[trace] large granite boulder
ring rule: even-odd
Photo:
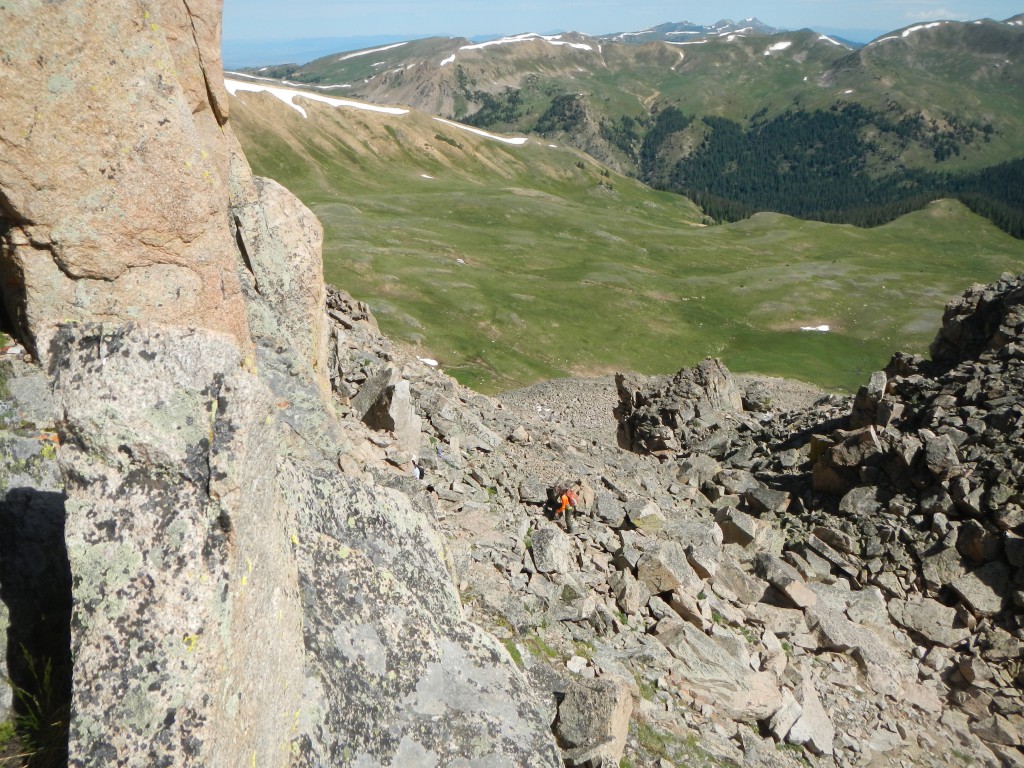
[[[316,709],[303,708],[300,743],[301,765],[496,765],[555,766],[560,762],[540,704],[504,649],[494,639],[463,618],[458,594],[447,573],[440,538],[406,497],[344,477],[328,464],[310,465],[286,460],[281,466],[283,501],[297,511],[297,548],[303,597],[303,624],[307,650],[307,687],[317,697]]]
[[[72,320],[115,321],[128,318],[199,326],[226,332],[243,345],[248,343],[247,319],[236,268],[237,251],[226,213],[229,162],[238,149],[233,135],[220,129],[227,118],[219,52],[220,4],[213,0],[136,2],[70,0],[61,3],[9,2],[0,10],[0,22],[5,30],[4,65],[0,69],[0,93],[4,94],[0,166],[0,291],[19,337],[44,359],[55,323]]]
[[[732,376],[720,360],[708,358],[693,368],[684,368],[671,377],[642,378],[617,374],[616,381],[620,402],[616,412],[620,422],[619,441],[622,447],[642,453],[674,451],[721,425],[724,421],[743,411],[742,395]]]
[[[94,325],[60,331],[53,350],[68,498],[67,540],[76,601],[71,633],[75,670],[70,746],[72,764],[236,765],[238,755],[255,755],[259,765],[284,765],[292,754],[303,764],[449,764],[457,760],[536,766],[558,765],[557,749],[534,695],[504,649],[464,617],[439,538],[426,516],[404,495],[346,477],[310,440],[294,433],[310,419],[279,415],[280,394],[251,374],[231,338],[213,332],[173,327]]]

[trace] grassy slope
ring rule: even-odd
[[[942,202],[873,231],[796,220],[766,213],[734,225],[705,228],[691,203],[612,174],[577,152],[532,139],[526,146],[509,146],[444,125],[418,113],[396,118],[308,103],[309,121],[262,93],[232,99],[232,123],[256,172],[283,182],[312,208],[325,225],[325,272],[329,281],[370,302],[387,333],[440,360],[448,372],[481,391],[496,391],[548,377],[623,369],[667,373],[710,354],[721,356],[732,369],[788,376],[843,390],[857,387],[897,349],[924,351],[936,329],[944,303],[971,283],[1024,267],[1024,246],[954,203]],[[832,325],[832,334],[801,332],[800,326]]]

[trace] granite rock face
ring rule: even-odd
[[[240,152],[232,133],[220,130],[227,117],[219,50],[220,4],[214,0],[133,2],[71,0],[62,3],[15,2],[0,8],[0,25],[8,31],[0,77],[0,91],[5,94],[0,163],[0,268],[4,303],[23,342],[44,359],[55,324],[69,320],[114,321],[124,318],[194,325],[227,332],[243,345],[249,343],[246,314],[236,269],[237,253],[226,214],[229,164]]]
[[[92,325],[66,329],[57,334],[52,352],[63,443],[60,458],[68,495],[67,538],[73,583],[72,653],[75,666],[69,750],[74,765],[234,765],[238,754],[254,754],[259,764],[276,765],[289,748],[295,712],[301,708],[304,679],[298,575],[288,533],[294,529],[289,508],[279,501],[274,450],[281,437],[269,390],[240,366],[240,353],[232,338],[212,332],[173,327]]]
[[[56,335],[52,356],[61,421],[61,461],[68,497],[67,537],[75,600],[71,650],[76,663],[69,751],[74,765],[236,765],[238,754],[252,755],[263,765],[448,763],[460,759],[496,764],[547,766],[559,763],[550,732],[531,691],[502,646],[464,617],[439,537],[427,516],[400,493],[342,475],[335,464],[293,432],[294,426],[278,416],[280,395],[248,370],[231,338],[213,332],[167,326],[93,325],[63,329]]]
[[[462,760],[465,764],[543,766],[558,765],[558,756],[542,713],[504,648],[463,617],[459,597],[446,569],[442,541],[425,516],[413,508],[406,496],[340,476],[332,466],[307,467],[286,461],[281,470],[289,479],[282,495],[287,506],[298,511],[298,549],[309,682],[320,698],[317,722],[310,722],[299,742],[300,765],[444,765]]]

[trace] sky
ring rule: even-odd
[[[707,25],[724,18],[738,20],[752,16],[771,26],[783,29],[811,28],[820,32],[838,35],[860,42],[917,22],[945,19],[970,20],[981,18],[1005,19],[1024,12],[1024,0],[771,0],[716,0],[704,3],[655,0],[519,0],[515,2],[488,2],[484,0],[224,0],[224,42],[321,38],[408,38],[441,35],[475,37],[532,32],[580,31],[589,34],[636,31],[661,23],[687,21]]]

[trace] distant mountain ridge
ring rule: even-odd
[[[1005,21],[933,22],[916,24],[885,34],[862,46],[809,30],[783,32],[753,18],[701,26],[686,21],[661,25],[646,30],[593,37],[577,33],[549,35],[528,33],[480,41],[465,38],[435,37],[395,42],[327,55],[302,65],[288,64],[242,69],[240,75],[262,77],[354,96],[379,103],[409,106],[448,118],[469,119],[492,128],[531,131],[559,95],[581,94],[598,122],[655,112],[672,103],[692,115],[712,114],[746,122],[761,112],[772,114],[790,107],[828,109],[839,103],[856,102],[875,108],[887,108],[894,100],[905,110],[957,112],[964,106],[990,117],[1014,113],[1019,105],[1005,103],[1004,94],[1019,102],[1012,88],[1021,78],[1014,66],[1021,52],[1023,15]],[[975,80],[1005,66],[998,79],[1006,81],[997,94],[974,94]],[[947,93],[928,92],[928,80],[947,83]],[[999,160],[1018,154],[1015,150],[987,153]],[[877,54],[878,47],[891,41],[903,44]],[[844,79],[858,70],[871,70],[867,77]],[[623,160],[610,150],[601,160]],[[864,47],[871,53],[852,56]]]
[[[887,221],[940,197],[956,197],[1018,236],[1024,235],[1024,193],[1014,181],[1024,161],[1024,20],[1018,16],[1005,21],[934,21],[907,25],[860,47],[812,30],[778,31],[753,18],[704,27],[682,22],[608,36],[523,34],[478,42],[460,38],[426,38],[336,54],[299,66],[269,67],[244,73],[383,104],[404,105],[494,131],[530,133],[579,148],[613,169],[696,200],[715,220],[737,220],[764,209],[804,218],[871,226]]]
[[[598,36],[603,41],[637,44],[659,40],[666,42],[679,42],[732,34],[776,34],[785,31],[768,25],[755,18],[746,18],[739,22],[723,19],[711,25],[700,25],[687,21],[665,23],[645,30],[609,34]]]

